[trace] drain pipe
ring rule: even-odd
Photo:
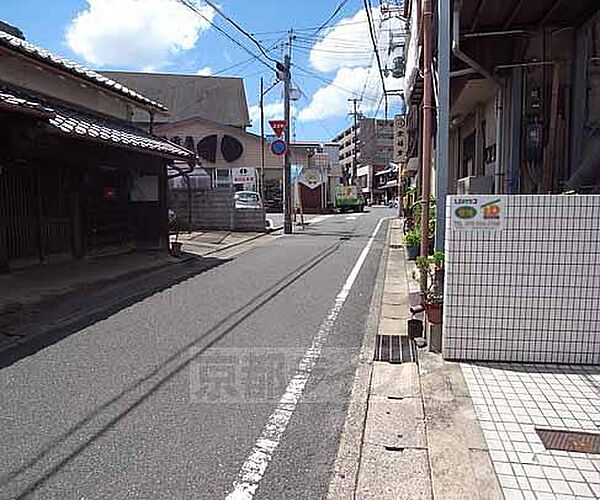
[[[501,180],[502,176],[504,141],[503,127],[504,121],[504,98],[503,93],[504,89],[504,85],[502,80],[493,76],[485,67],[463,52],[460,46],[460,19],[462,4],[461,0],[454,1],[452,49],[453,55],[462,61],[473,70],[479,73],[494,84],[497,88],[496,105],[496,163],[494,175],[494,192],[498,193],[502,192]]]
[[[453,55],[475,70],[491,81],[495,84],[499,83],[495,77],[483,66],[462,51],[460,47],[460,19],[462,4],[462,0],[456,0],[454,3],[453,28],[452,49]]]
[[[423,20],[422,24],[423,28],[423,60],[424,74],[423,78],[424,82],[423,89],[423,124],[422,177],[422,199],[421,222],[421,244],[420,255],[426,257],[429,253],[429,214],[431,187],[432,134],[433,126],[433,101],[432,68],[432,21],[433,15],[432,4],[432,0],[423,0]]]
[[[499,84],[497,89],[496,104],[496,115],[497,119],[496,130],[496,158],[494,174],[493,190],[495,194],[500,194],[504,191],[502,182],[503,174],[502,167],[504,163],[504,88],[502,84]]]

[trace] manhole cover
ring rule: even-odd
[[[600,453],[600,434],[581,432],[535,429],[538,435],[547,449],[596,454]]]

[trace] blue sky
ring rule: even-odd
[[[173,0],[54,0],[50,9],[48,0],[4,0],[0,9],[0,18],[21,28],[29,41],[95,69],[144,70],[191,74],[200,73],[243,77],[252,119],[258,128],[258,93],[260,76],[264,77],[267,86],[274,81],[273,72],[225,37],[199,17]],[[362,0],[348,0],[331,25],[319,32],[317,30],[341,2],[337,0],[220,0],[218,4],[224,12],[257,37],[277,60],[281,58],[287,30],[294,29],[292,79],[303,95],[294,105],[295,120],[294,131],[298,140],[328,140],[350,123],[348,98],[363,96],[361,111],[366,115],[383,117],[380,80],[373,57]],[[259,50],[201,0],[194,0],[203,14],[256,54]],[[389,38],[399,31],[398,20],[380,20],[379,11],[374,11],[380,46],[387,49]],[[265,97],[267,118],[282,118],[281,83]],[[402,80],[387,79],[387,88],[401,88]],[[398,108],[398,102],[391,102],[390,117]],[[386,64],[387,50],[383,50],[382,55]]]

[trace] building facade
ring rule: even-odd
[[[105,72],[107,76],[138,89],[146,94],[167,104],[172,111],[168,117],[155,119],[155,130],[170,140],[190,148],[198,154],[202,167],[189,177],[195,187],[225,187],[233,184],[234,190],[250,190],[261,191],[267,206],[277,210],[281,209],[283,196],[283,157],[272,154],[268,143],[261,141],[260,137],[246,130],[251,125],[243,80],[239,78],[153,73]],[[135,119],[142,125],[148,118],[136,114]]]
[[[339,146],[335,143],[323,143],[315,141],[300,141],[292,144],[291,152],[293,169],[296,174],[296,179],[294,193],[295,200],[294,205],[305,213],[321,213],[332,208],[334,203],[336,186],[342,183],[341,169],[339,163]]]
[[[419,173],[426,167],[432,171],[432,194],[442,206],[447,194],[475,193],[516,194],[556,194],[571,190],[583,193],[600,193],[600,137],[599,133],[600,113],[599,3],[593,0],[522,2],[515,0],[494,4],[473,0],[451,1],[448,5],[434,1],[433,59],[436,63],[433,96],[437,105],[431,135],[432,164],[421,165],[424,140],[423,122],[422,1],[411,0],[404,3],[407,29],[405,95],[410,110],[407,118],[408,156],[419,164]],[[441,244],[444,234],[443,211],[439,210],[437,219],[439,230],[437,237]]]
[[[377,171],[386,167],[393,157],[394,131],[394,120],[383,120],[363,117],[359,119],[356,128],[352,125],[336,136],[332,141],[339,145],[340,165],[343,175],[350,183],[356,183],[359,177],[370,176],[366,183],[372,186],[372,170]],[[365,170],[366,165],[373,167]],[[362,168],[360,176],[357,171]]]
[[[0,133],[4,139],[0,144],[0,270],[4,272],[27,264],[135,248],[168,248],[167,172],[169,165],[179,161],[192,170],[197,161],[193,152],[134,126],[130,118],[135,111],[151,116],[168,114],[165,106],[108,78],[52,54],[10,33],[0,31]]]

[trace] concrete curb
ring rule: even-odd
[[[375,341],[378,330],[382,303],[385,277],[389,252],[389,244],[392,224],[388,222],[382,257],[380,261],[371,302],[370,313],[367,319],[366,330],[360,352],[359,359],[343,430],[341,436],[337,454],[327,496],[328,500],[348,499],[353,498],[356,490],[361,459],[362,445],[367,413],[369,390],[371,382],[373,363],[372,358],[375,346]]]

